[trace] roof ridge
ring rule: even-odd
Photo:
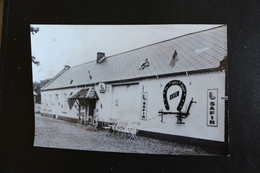
[[[97,60],[93,60],[80,64],[70,67],[70,69],[76,67],[87,64],[95,62]]]

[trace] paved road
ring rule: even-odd
[[[208,155],[206,153],[197,148],[185,146],[169,142],[152,139],[144,137],[137,137],[139,138],[134,140],[130,139],[120,139],[117,135],[106,132],[99,130],[93,131],[92,128],[77,124],[70,123],[50,118],[43,117],[36,113],[35,118],[35,137],[34,146],[41,147],[62,148],[66,148],[80,150],[85,150],[104,151],[115,152],[138,153],[161,154],[172,154],[199,155],[197,154]]]

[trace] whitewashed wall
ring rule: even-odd
[[[138,82],[140,84],[115,86],[107,85],[105,93],[100,93],[97,84],[95,87],[99,99],[96,103],[96,113],[100,121],[109,121],[128,122],[128,127],[132,127],[137,129],[173,135],[204,139],[218,141],[224,141],[225,111],[225,100],[221,99],[221,97],[225,96],[225,72],[212,72],[214,73],[209,73],[175,77],[168,77],[156,79],[147,79]],[[182,111],[185,112],[192,97],[197,103],[192,105],[189,116],[183,120],[186,124],[177,124],[177,119],[175,115],[164,115],[164,123],[161,122],[161,118],[158,113],[159,110],[167,111],[164,106],[163,97],[163,91],[166,84],[172,80],[179,80],[183,82],[187,90],[187,97]],[[67,89],[42,92],[42,101],[41,112],[65,116],[72,118],[77,118],[77,110],[74,105],[71,111],[68,105],[64,107],[65,102],[64,101],[71,96],[71,91],[74,94],[83,88],[75,88],[71,89]],[[217,103],[218,107],[218,126],[216,127],[207,126],[207,93],[208,89],[218,89],[218,99]],[[142,92],[147,92],[148,98],[146,119],[141,120],[141,104]],[[176,108],[179,102],[179,96],[169,101],[170,111],[176,112]],[[172,86],[169,90],[168,95],[179,90],[180,94],[181,92],[180,88],[176,86]],[[58,93],[58,99],[55,98]],[[67,93],[67,97],[63,96]],[[50,101],[50,94],[52,102]]]
[[[148,104],[147,121],[143,120],[141,126],[143,131],[144,130],[156,132],[183,136],[197,138],[219,141],[224,141],[225,111],[225,100],[221,99],[221,97],[225,96],[225,73],[221,72],[216,72],[214,73],[202,74],[186,76],[167,78],[156,80],[145,80],[140,83],[140,87],[144,86],[144,91],[148,93]],[[186,86],[187,91],[187,95],[185,103],[182,111],[185,112],[192,97],[197,103],[191,105],[190,115],[184,120],[185,124],[177,124],[177,119],[175,115],[164,115],[164,123],[160,122],[161,117],[157,115],[159,110],[167,111],[164,106],[163,99],[163,90],[165,85],[172,80],[179,80],[183,82]],[[213,127],[207,126],[207,89],[218,89],[218,127]],[[170,109],[169,111],[175,112],[179,99],[177,98],[169,101]],[[171,87],[172,91],[176,91],[180,88]],[[173,92],[167,92],[170,94]]]
[[[97,94],[99,98],[96,103],[96,114],[98,118],[99,121],[102,121],[109,122],[112,117],[111,115],[112,113],[112,104],[111,99],[112,101],[112,95],[113,89],[111,85],[107,85],[106,88],[106,92],[104,93],[100,93],[98,89],[98,87],[96,84],[95,89]]]
[[[219,141],[224,141],[225,111],[225,100],[221,99],[221,97],[225,96],[225,72],[215,72],[213,73],[202,74],[174,77],[168,77],[157,79],[149,79],[140,81],[138,85],[134,84],[135,92],[131,89],[131,85],[129,86],[125,85],[121,86],[108,86],[109,92],[102,94],[98,94],[100,98],[97,104],[102,103],[104,109],[99,109],[99,117],[105,121],[110,121],[111,119],[115,119],[120,122],[128,122],[128,127],[133,127],[142,130],[167,134]],[[161,118],[158,114],[159,110],[167,111],[164,106],[163,97],[163,91],[166,84],[172,80],[180,80],[185,84],[187,91],[187,97],[182,111],[185,112],[192,97],[197,103],[191,105],[190,115],[184,120],[185,124],[177,124],[177,119],[175,115],[164,115],[164,123],[161,122]],[[208,89],[218,89],[218,99],[217,103],[218,107],[217,113],[218,121],[218,127],[207,126],[207,105]],[[148,93],[147,116],[146,120],[141,120],[141,99],[143,91]],[[170,109],[169,111],[175,112],[180,99],[180,95],[176,99],[169,100]],[[172,86],[169,90],[168,95],[176,91],[182,92],[178,86]],[[116,106],[116,99],[118,102],[118,106]],[[111,87],[114,92],[113,94],[111,91]],[[131,90],[129,94],[127,90]]]
[[[76,103],[70,111],[69,106],[67,100],[70,97],[75,94],[83,88],[71,88],[69,89],[54,90],[46,91],[42,91],[42,98],[41,109],[41,113],[52,114],[56,115],[57,116],[62,116],[77,119],[78,117],[77,115],[78,111],[75,107]]]

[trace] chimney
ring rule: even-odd
[[[70,66],[69,65],[65,65],[64,68],[64,70],[66,70],[70,68]]]
[[[104,59],[105,61],[105,53],[99,52],[97,54],[97,58],[96,63],[101,63]]]

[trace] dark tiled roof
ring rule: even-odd
[[[152,76],[159,75],[193,71],[216,68],[219,66],[220,62],[227,54],[227,26],[221,26],[215,28],[186,35],[161,42],[123,53],[112,56],[106,58],[102,63],[98,64],[94,61],[73,67],[65,71],[43,88],[41,89],[44,90],[76,86],[104,82],[118,81],[128,79],[132,79]],[[175,49],[177,52],[177,60],[174,67],[169,66]],[[150,66],[142,70],[139,70],[141,64],[146,58],[150,61]]]

